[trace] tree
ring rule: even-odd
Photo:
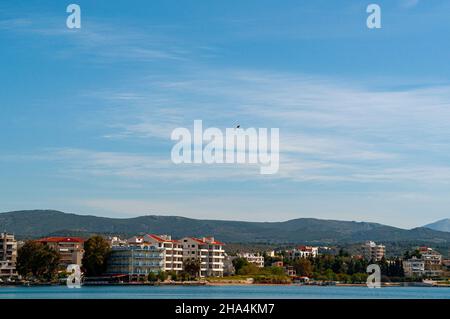
[[[88,276],[98,276],[102,274],[106,271],[107,264],[107,260],[109,256],[110,252],[110,248],[109,244],[103,237],[99,236],[93,236],[87,240],[84,244],[84,248],[85,252],[82,261],[83,267],[85,271]]]
[[[325,270],[324,275],[326,279],[327,280],[332,281],[336,280],[336,275],[333,270],[329,268]]]
[[[149,272],[148,277],[148,281],[151,282],[156,282],[158,279],[157,275],[153,272]]]
[[[366,282],[368,275],[364,273],[356,273],[352,275],[351,278],[352,283],[361,283]]]
[[[310,260],[303,258],[299,258],[301,259],[297,259],[294,263],[293,266],[296,271],[297,275],[311,277],[313,272],[313,268]]]
[[[199,258],[192,258],[190,259],[186,259],[183,263],[183,267],[184,271],[192,277],[196,277],[200,276],[201,263]]]
[[[178,280],[178,275],[176,271],[169,271],[168,274],[168,278],[169,276],[171,280],[176,281]]]
[[[55,250],[39,242],[33,241],[28,241],[18,250],[17,265],[17,269],[20,275],[27,277],[31,275],[41,279],[49,280],[57,273],[60,257],[59,253]]]
[[[408,249],[404,254],[404,259],[410,259],[414,257],[418,258],[419,259],[421,258],[421,254],[419,250],[417,249],[411,252]]]
[[[252,263],[247,263],[247,264],[240,268],[236,273],[239,275],[254,275],[259,273],[261,269],[254,264]]]
[[[340,248],[338,254],[339,257],[350,257],[350,254],[342,248]]]
[[[386,275],[388,275],[388,263],[385,257],[384,256],[376,263],[380,266],[381,274]]]
[[[239,257],[232,260],[232,263],[235,269],[236,274],[237,273],[245,266],[249,265],[249,263],[247,259],[242,257]]]
[[[168,276],[166,272],[164,271],[159,271],[157,275],[157,280],[163,282],[168,278]]]

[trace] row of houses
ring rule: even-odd
[[[285,251],[286,257],[293,260],[300,258],[318,257],[319,252],[319,247],[307,246],[302,245]],[[236,257],[246,259],[248,262],[253,264],[260,268],[263,268],[265,264],[264,256],[259,253],[241,252],[237,253]],[[275,251],[270,251],[264,254],[269,257],[276,257]]]
[[[301,245],[278,253],[289,259],[293,260],[301,258],[316,258],[319,254],[319,250],[324,251],[329,251],[329,247],[321,247],[309,246]],[[376,243],[372,241],[367,241],[362,247],[363,255],[360,257],[367,260],[380,261],[384,257],[386,253],[386,249],[384,245]],[[256,265],[259,267],[264,267],[264,257],[260,254],[256,253],[250,253],[238,253],[237,257],[245,258],[247,261]],[[275,252],[270,252],[272,253],[271,257],[274,257]],[[265,254],[269,256],[268,252]]]
[[[199,277],[212,276],[223,277],[225,252],[223,247],[225,244],[211,237],[198,238],[194,237],[185,237],[174,241],[169,235],[160,235],[150,234],[141,236],[134,236],[127,240],[123,240],[117,237],[109,237],[111,251],[108,262],[107,275],[126,275],[132,278],[147,276],[150,272],[157,273],[163,271],[179,273],[183,270],[183,262],[187,259],[197,259],[200,263]],[[37,240],[37,241],[49,246],[60,254],[60,268],[64,269],[71,264],[82,265],[82,260],[84,253],[84,239],[77,237],[48,237]],[[0,233],[0,279],[13,277],[17,276],[16,266],[17,258],[17,242],[12,234]]]
[[[108,262],[107,275],[125,275],[131,278],[137,278],[162,271],[178,273],[182,271],[184,261],[188,259],[197,259],[201,262],[199,276],[203,277],[212,276],[222,277],[224,273],[230,273],[229,269],[232,257],[225,256],[224,243],[216,240],[212,237],[199,238],[193,237],[186,237],[179,239],[173,239],[168,235],[161,235],[149,234],[141,236],[134,236],[126,240],[110,236],[109,241],[111,248],[111,252]],[[436,277],[442,275],[442,268],[448,264],[448,260],[443,260],[441,254],[429,247],[419,247],[419,256],[402,261],[406,277]],[[63,269],[70,264],[77,264],[81,266],[84,250],[84,239],[76,237],[46,237],[37,241],[54,248],[60,255],[60,265]],[[18,243],[12,234],[0,233],[0,279],[13,277],[17,276],[16,268]],[[384,245],[369,241],[363,245],[363,257],[367,260],[380,261],[385,255],[386,251]],[[319,255],[319,247],[307,246],[299,246],[285,251],[285,255],[291,259],[314,257]],[[239,253],[236,257],[241,257],[261,268],[265,265],[264,255],[252,253]],[[275,253],[271,252],[265,254],[274,257]],[[284,265],[273,265],[282,267]]]

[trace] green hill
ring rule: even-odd
[[[34,238],[50,235],[69,235],[88,236],[95,233],[104,234],[115,234],[127,236],[144,233],[170,234],[176,238],[187,236],[208,236],[212,235],[223,241],[231,243],[305,243],[328,244],[356,243],[368,240],[387,242],[433,243],[446,246],[450,244],[450,233],[438,231],[427,228],[416,228],[409,230],[374,223],[303,218],[280,222],[253,222],[210,220],[201,220],[172,216],[146,216],[123,219],[71,214],[49,210],[35,210],[0,213],[0,229],[13,233],[19,238]]]

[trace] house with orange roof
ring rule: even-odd
[[[162,235],[148,234],[143,237],[143,242],[147,244],[153,245],[159,248],[162,248],[164,252],[164,271],[173,271],[178,272],[182,271],[183,263],[183,247],[182,243],[178,240],[173,240],[170,235]]]

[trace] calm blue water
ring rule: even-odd
[[[29,299],[43,298],[48,299],[80,299],[101,298],[124,299],[183,299],[196,298],[200,299],[221,298],[227,299],[236,298],[276,298],[283,299],[287,298],[304,299],[314,298],[325,299],[354,299],[379,298],[390,299],[394,298],[405,299],[420,299],[424,298],[435,299],[450,299],[450,288],[414,287],[385,287],[377,289],[370,289],[366,287],[304,286],[115,286],[83,287],[79,289],[70,289],[64,286],[50,286],[46,287],[0,287],[0,299],[12,299],[16,298]]]

